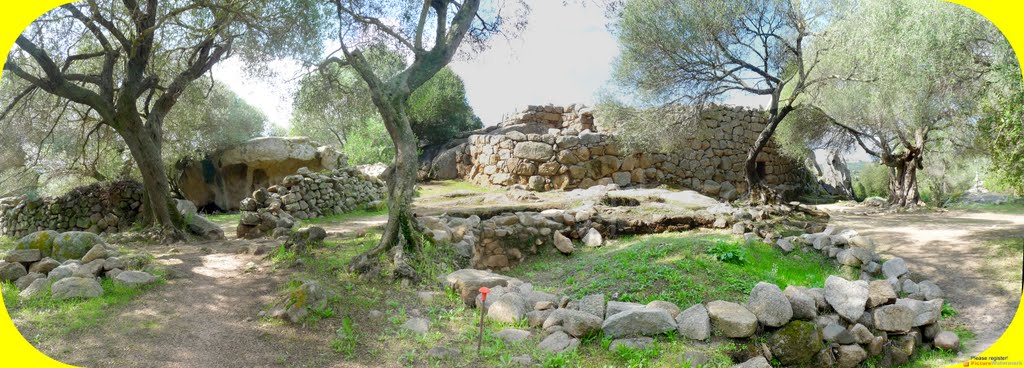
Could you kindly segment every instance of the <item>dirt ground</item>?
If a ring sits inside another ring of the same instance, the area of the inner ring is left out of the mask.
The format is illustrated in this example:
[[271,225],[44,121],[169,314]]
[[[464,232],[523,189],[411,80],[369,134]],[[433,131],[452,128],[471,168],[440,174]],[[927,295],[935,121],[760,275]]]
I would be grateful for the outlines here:
[[936,282],[946,294],[946,299],[960,313],[948,322],[953,325],[962,325],[975,333],[976,338],[966,353],[972,355],[982,352],[999,338],[1011,322],[1020,302],[1022,282],[1022,253],[995,249],[991,242],[1017,238],[1015,245],[1024,242],[1024,215],[987,213],[959,210],[944,212],[929,212],[898,214],[875,214],[862,207],[858,208],[836,205],[818,206],[830,212],[833,223],[853,228],[872,237],[882,257],[901,257],[905,259],[911,271]]

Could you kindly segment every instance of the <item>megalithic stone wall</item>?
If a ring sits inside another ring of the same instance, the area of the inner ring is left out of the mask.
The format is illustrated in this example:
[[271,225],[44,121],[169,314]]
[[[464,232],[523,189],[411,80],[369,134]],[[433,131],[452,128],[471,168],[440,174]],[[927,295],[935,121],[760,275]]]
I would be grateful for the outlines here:
[[[499,186],[524,185],[535,191],[582,188],[603,184],[656,186],[662,184],[678,185],[730,200],[746,192],[744,165],[748,151],[767,123],[763,111],[739,107],[720,106],[705,113],[692,135],[679,145],[680,149],[670,152],[625,152],[615,135],[596,131],[595,118],[588,109],[571,105],[567,107],[532,106],[493,129],[469,136],[468,143],[453,148],[457,170],[462,177],[480,184]],[[759,155],[758,168],[764,175],[766,183],[784,191],[797,189],[803,165],[780,154],[774,142],[770,142]]]
[[74,231],[85,231],[95,233],[115,233],[130,228],[139,214],[144,190],[140,183],[133,181],[119,181],[110,183],[100,183],[79,187],[59,197],[30,199],[23,197],[13,197],[0,200],[0,234],[13,237],[20,237],[39,230],[54,230],[59,232]]

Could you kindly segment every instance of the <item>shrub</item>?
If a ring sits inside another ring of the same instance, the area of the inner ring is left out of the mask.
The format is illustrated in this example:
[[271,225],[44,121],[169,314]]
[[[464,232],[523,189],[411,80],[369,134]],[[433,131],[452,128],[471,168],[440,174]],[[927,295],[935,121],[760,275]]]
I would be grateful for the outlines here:
[[707,248],[706,253],[718,261],[735,264],[742,264],[746,263],[746,252],[739,244],[720,241]]

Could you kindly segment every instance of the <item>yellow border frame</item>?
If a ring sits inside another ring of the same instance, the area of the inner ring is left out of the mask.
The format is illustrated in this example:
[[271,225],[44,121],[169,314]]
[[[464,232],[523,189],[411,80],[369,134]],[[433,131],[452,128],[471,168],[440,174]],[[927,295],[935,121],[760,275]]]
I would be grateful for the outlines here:
[[[0,356],[0,365],[26,367],[71,367],[47,356],[37,350],[20,334],[11,320],[4,305],[0,310],[0,347],[4,347]],[[953,0],[952,2],[971,8],[987,18],[1002,31],[1020,57],[1019,50],[1024,50],[1024,2],[1009,0],[992,1],[980,0]],[[2,65],[14,43],[15,38],[33,21],[47,11],[70,1],[64,0],[40,0],[32,2],[19,1],[15,4],[4,4],[0,13],[0,45],[10,45],[0,50],[0,65]],[[1019,347],[1024,346],[1024,318],[1020,318],[1024,312],[1021,303],[1010,326],[995,344],[980,355],[988,357],[997,356],[1006,357],[1010,361],[1024,361],[1024,351]]]

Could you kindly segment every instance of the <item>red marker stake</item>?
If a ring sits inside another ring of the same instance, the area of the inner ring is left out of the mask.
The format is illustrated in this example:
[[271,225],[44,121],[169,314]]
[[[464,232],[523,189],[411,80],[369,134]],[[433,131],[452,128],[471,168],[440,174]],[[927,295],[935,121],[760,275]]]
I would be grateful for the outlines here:
[[482,338],[484,326],[484,316],[486,313],[486,302],[487,294],[491,291],[486,287],[481,287],[479,290],[482,300],[481,305],[481,309],[480,330],[478,340],[478,355],[480,354],[482,343]]

